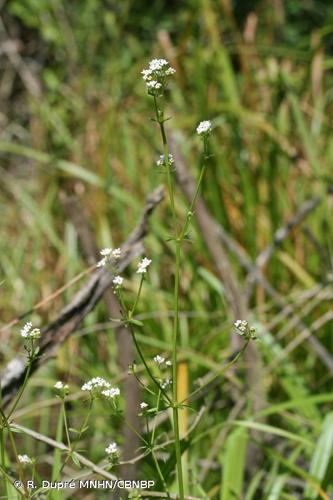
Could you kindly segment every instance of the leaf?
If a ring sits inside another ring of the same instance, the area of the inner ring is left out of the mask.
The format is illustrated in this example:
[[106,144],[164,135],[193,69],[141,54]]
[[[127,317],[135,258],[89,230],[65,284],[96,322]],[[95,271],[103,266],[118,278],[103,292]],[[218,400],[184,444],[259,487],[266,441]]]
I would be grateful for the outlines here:
[[75,464],[76,465],[80,468],[81,468],[81,464],[75,452],[73,453],[72,453],[71,457],[73,461]]
[[230,433],[226,441],[226,446],[224,452],[222,452],[219,458],[222,466],[222,482],[220,500],[233,500],[241,498],[245,469],[247,444],[248,440],[248,431],[244,428],[239,428]]
[[231,423],[234,425],[238,425],[243,427],[250,428],[263,432],[280,436],[293,441],[299,442],[309,447],[313,447],[313,443],[309,440],[299,435],[285,430],[280,428],[269,425],[251,421],[235,421]]
[[[323,482],[328,467],[333,454],[333,412],[332,412],[325,416],[322,427],[322,430],[313,455],[312,458],[309,471],[311,475],[317,479],[320,484]],[[310,500],[317,499],[318,493],[309,485],[305,493],[305,497]]]

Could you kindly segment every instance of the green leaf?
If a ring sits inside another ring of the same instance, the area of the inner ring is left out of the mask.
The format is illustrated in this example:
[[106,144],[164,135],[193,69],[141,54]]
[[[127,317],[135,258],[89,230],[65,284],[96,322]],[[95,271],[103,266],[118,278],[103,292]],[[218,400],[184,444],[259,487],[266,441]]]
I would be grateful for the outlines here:
[[314,447],[313,443],[309,440],[299,435],[285,430],[280,428],[269,425],[251,421],[235,421],[231,423],[234,425],[238,425],[243,427],[250,428],[263,432],[280,436],[285,438],[289,440],[299,442],[309,447]]
[[241,497],[245,470],[247,444],[248,440],[248,431],[244,428],[239,428],[231,432],[227,438],[225,450],[220,455],[220,461],[223,469],[222,472],[222,482],[220,500],[234,500]]
[[[332,412],[325,416],[322,427],[322,430],[313,455],[312,458],[309,471],[311,475],[317,479],[320,484],[323,482],[328,467],[333,454],[333,412]],[[308,500],[317,499],[318,494],[309,484],[305,495]]]
[[77,464],[77,467],[81,468],[81,464],[75,452],[74,452],[71,456],[72,459],[75,464],[76,466]]

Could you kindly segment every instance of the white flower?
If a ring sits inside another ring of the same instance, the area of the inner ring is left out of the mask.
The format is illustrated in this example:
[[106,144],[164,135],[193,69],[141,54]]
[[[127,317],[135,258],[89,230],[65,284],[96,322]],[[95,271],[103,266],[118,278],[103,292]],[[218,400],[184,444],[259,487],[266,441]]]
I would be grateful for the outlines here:
[[144,409],[148,407],[148,404],[144,402],[141,402],[140,405],[141,409]]
[[32,324],[31,322],[27,322],[21,330],[21,332],[20,332],[22,337],[27,338],[35,339],[40,338],[41,333],[39,328],[33,328],[32,330]]
[[238,320],[236,321],[235,321],[234,325],[236,329],[243,333],[245,332],[248,326],[248,322],[245,320]]
[[155,80],[150,80],[149,82],[148,80],[146,84],[147,88],[152,89],[160,89],[162,86],[163,85],[159,82]]
[[96,265],[96,267],[104,267],[106,265],[107,261],[107,257],[103,257]]
[[151,264],[152,260],[146,258],[146,257],[141,260],[142,261],[138,264],[137,273],[140,274],[145,274],[147,270],[147,267]]
[[121,249],[119,248],[117,248],[112,251],[112,256],[116,259],[120,257],[121,255]]
[[154,59],[150,61],[149,66],[149,70],[154,71],[158,71],[169,65],[168,61],[164,59]]
[[145,80],[146,81],[151,79],[152,77],[153,71],[149,69],[145,69],[140,73],[144,76],[142,76],[143,80]]
[[[164,166],[165,162],[164,161],[164,155],[162,154],[156,162],[156,164],[159,168],[160,167]],[[174,161],[173,155],[171,154],[168,155],[169,161],[169,165],[173,165]]]
[[165,362],[166,366],[172,366],[172,362],[169,360],[168,360]]
[[32,460],[28,455],[24,454],[25,455],[18,455],[19,462],[23,464],[32,464]]
[[101,250],[100,253],[103,256],[107,256],[111,254],[112,250],[111,248],[105,248]]
[[91,391],[95,389],[99,389],[104,388],[109,389],[111,384],[104,379],[100,377],[95,377],[90,380],[82,385],[81,390],[86,391]]
[[167,76],[171,76],[176,73],[176,70],[174,68],[170,67],[165,71],[165,73]]
[[162,94],[165,87],[167,78],[171,76],[175,73],[175,69],[170,66],[168,61],[164,59],[153,59],[149,64],[148,68],[141,71],[142,77],[146,84],[147,89],[149,94],[156,96]]
[[66,384],[65,385],[62,381],[58,381],[54,384],[54,388],[58,390],[67,389],[70,387]]
[[110,455],[118,453],[118,448],[116,443],[114,442],[111,442],[107,448],[105,448],[105,452]]
[[20,332],[22,337],[27,338],[32,327],[32,323],[31,322],[27,322],[21,330],[21,332]]
[[154,361],[159,365],[163,364],[165,362],[165,358],[159,355],[157,355],[154,357]]
[[124,278],[118,275],[119,276],[115,276],[112,281],[113,283],[116,287],[120,287],[123,284]]
[[120,395],[120,391],[119,388],[113,388],[112,386],[112,388],[101,391],[101,394],[105,396],[113,399],[115,396],[119,396]]
[[196,130],[199,136],[200,135],[204,135],[209,134],[212,130],[212,125],[210,121],[206,120],[199,123]]
[[166,379],[162,382],[161,387],[163,389],[167,389],[172,383],[172,381],[171,380],[167,378],[168,379]]

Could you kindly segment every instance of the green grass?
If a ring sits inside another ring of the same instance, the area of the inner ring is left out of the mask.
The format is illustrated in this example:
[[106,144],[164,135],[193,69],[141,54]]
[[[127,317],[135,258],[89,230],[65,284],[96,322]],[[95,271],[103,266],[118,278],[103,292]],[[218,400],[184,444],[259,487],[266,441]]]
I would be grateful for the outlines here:
[[[204,412],[190,435],[185,463],[187,494],[201,498],[232,499],[328,498],[332,493],[332,374],[305,340],[288,354],[288,347],[306,327],[314,326],[314,335],[330,354],[333,348],[331,319],[323,320],[332,307],[332,259],[333,251],[332,182],[333,141],[332,130],[332,7],[323,1],[306,7],[296,0],[284,5],[285,22],[271,17],[271,2],[235,2],[234,17],[228,14],[227,2],[201,0],[170,4],[162,2],[102,2],[87,0],[69,6],[65,1],[13,1],[7,5],[5,23],[12,37],[23,40],[21,56],[33,73],[37,63],[41,94],[34,96],[24,76],[9,59],[1,56],[7,93],[3,92],[3,124],[0,136],[0,262],[1,324],[5,324],[72,279],[87,266],[73,224],[65,215],[59,194],[63,188],[77,192],[87,213],[99,247],[118,246],[133,229],[147,194],[165,179],[155,168],[155,160],[162,152],[150,98],[146,95],[140,72],[152,57],[166,57],[178,69],[167,98],[168,130],[174,130],[192,175],[198,174],[200,145],[194,129],[201,119],[213,120],[212,157],[201,192],[212,215],[253,260],[305,201],[318,194],[322,203],[283,242],[263,271],[266,278],[302,319],[302,326],[290,326],[291,319],[258,284],[250,297],[250,321],[258,325],[266,395],[265,409],[255,415],[249,390],[245,358],[238,361],[236,371],[228,374],[204,396],[194,401],[187,420],[190,428],[202,408]],[[86,408],[80,388],[83,382],[98,374],[120,385],[126,374],[119,371],[117,345],[105,306],[102,301],[52,360],[32,377],[17,414],[17,423],[53,438],[65,436],[56,424],[60,406],[50,389],[58,378],[69,382],[73,399],[68,409],[71,427],[79,428]],[[178,355],[188,366],[190,391],[195,389],[197,379],[218,372],[231,354],[232,316],[225,299],[225,290],[197,225],[191,228],[192,244],[185,246],[181,285],[181,340]],[[165,240],[170,233],[171,221],[167,204],[163,202],[152,217],[145,252],[154,260],[141,298],[137,317],[144,318],[145,331],[138,336],[148,360],[160,352],[171,355],[172,317],[173,248]],[[97,463],[104,458],[105,441],[122,441],[120,419],[111,422],[96,405],[91,424],[81,445],[90,461]],[[21,451],[37,458],[40,477],[51,477],[60,454],[23,434],[14,434]],[[75,292],[77,284],[30,318],[37,325],[47,324]],[[3,364],[23,349],[17,325],[4,334],[0,352]],[[245,14],[251,8],[259,21],[254,42],[242,43]],[[172,446],[156,455],[170,486],[174,485]],[[138,476],[156,479],[155,491],[162,487],[151,457],[139,461]],[[128,294],[134,298],[137,283],[134,264],[126,274]],[[229,255],[241,288],[247,275],[234,254]],[[170,437],[171,415],[158,425],[162,443]],[[179,191],[175,210],[181,218],[188,205]],[[304,294],[324,283],[326,297],[309,297]],[[252,446],[258,451],[258,462],[248,457]],[[107,492],[95,492],[95,498],[109,498]],[[217,440],[221,444],[212,457],[210,452]],[[72,462],[69,471],[75,475],[80,471]],[[232,413],[239,401],[243,401],[236,415]],[[207,456],[212,461],[203,475]]]

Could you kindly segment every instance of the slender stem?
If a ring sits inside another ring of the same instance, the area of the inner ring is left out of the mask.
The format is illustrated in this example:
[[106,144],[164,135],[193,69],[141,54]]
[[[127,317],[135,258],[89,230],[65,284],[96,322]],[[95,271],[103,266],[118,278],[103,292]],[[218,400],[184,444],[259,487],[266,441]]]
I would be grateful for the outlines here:
[[170,201],[172,215],[174,227],[176,228],[176,217],[174,197],[174,190],[173,181],[170,170],[169,161],[169,151],[167,139],[164,124],[164,111],[158,108],[157,98],[154,95],[154,104],[155,108],[156,120],[159,124],[163,145],[164,163],[166,174],[168,190]]
[[[0,471],[4,477],[8,478],[7,479],[10,483],[17,491],[21,496],[23,498],[24,498],[24,494],[22,492],[15,484],[15,482],[5,470],[1,464],[0,465]],[[7,494],[6,497],[8,499],[10,498]],[[6,491],[7,493],[7,488]]]
[[[4,421],[1,421],[0,434],[0,451],[1,463],[3,467],[5,471],[6,465],[5,446],[4,437],[4,426],[3,428]],[[6,473],[5,475],[4,473],[3,478],[5,489],[6,496],[8,499],[8,487]],[[3,413],[2,410],[2,396],[1,377],[0,380],[0,405],[1,413]]]
[[135,335],[132,325],[129,325],[130,330],[133,341],[135,345],[137,351],[143,364],[144,364],[146,370],[149,376],[154,383],[171,405],[172,405],[172,401],[166,392],[160,385],[152,373],[144,357]]
[[65,429],[66,437],[69,449],[70,447],[71,449],[71,442],[70,438],[68,425],[66,412],[65,401],[66,400],[62,399],[62,408],[63,418]]
[[175,273],[174,296],[174,305],[175,311],[173,327],[172,344],[172,365],[173,399],[173,418],[175,441],[175,449],[177,468],[177,472],[179,491],[180,499],[184,499],[184,489],[182,465],[179,427],[178,402],[178,395],[177,352],[177,346],[179,323],[179,291],[180,269],[180,247],[181,241],[177,239],[176,242],[176,264]]
[[152,449],[151,454],[156,468],[159,476],[161,480],[163,485],[168,499],[171,499],[170,494],[168,490],[166,482],[160,467],[157,459],[153,450]]
[[233,365],[235,364],[245,351],[250,341],[251,340],[247,339],[244,345],[231,361],[225,366],[216,374],[211,377],[205,384],[197,389],[191,393],[188,397],[181,401],[181,405],[182,404],[191,399],[196,395],[202,391],[202,390],[219,377]]
[[133,317],[134,314],[140,297],[142,289],[142,287],[144,279],[144,274],[142,274],[141,277],[140,283],[137,295],[133,306],[130,312],[130,316]]
[[62,465],[59,471],[58,476],[59,477],[68,461],[71,456],[75,451],[78,445],[82,435],[86,427],[91,414],[93,401],[93,400],[92,396],[89,403],[89,407],[88,412],[80,429],[76,440],[73,446],[69,448],[69,452]]
[[22,396],[28,381],[31,370],[32,360],[30,360],[26,370],[24,381],[21,387],[20,388],[19,392],[13,405],[7,416],[8,421],[9,419],[15,410]]
[[[4,430],[2,427],[0,430],[0,438],[1,458],[1,463],[5,470],[6,464],[5,457],[4,438]],[[8,487],[6,474],[4,474],[3,477],[3,479],[5,487],[6,498],[8,498],[9,497],[8,492]]]
[[[134,329],[131,323],[129,321],[128,325],[134,343],[137,351],[142,362],[145,368],[147,373],[151,379],[158,388],[163,394],[170,404],[172,406],[172,401],[164,389],[162,388],[150,369],[145,359],[139,344],[136,338],[135,334]],[[132,319],[133,312],[135,308],[137,301],[135,301],[135,305],[133,306],[132,310],[128,312],[127,308],[125,303],[120,288],[118,291],[118,296],[122,310],[123,314],[128,320]],[[138,293],[137,298],[140,294],[143,281],[144,277],[142,276]]]

